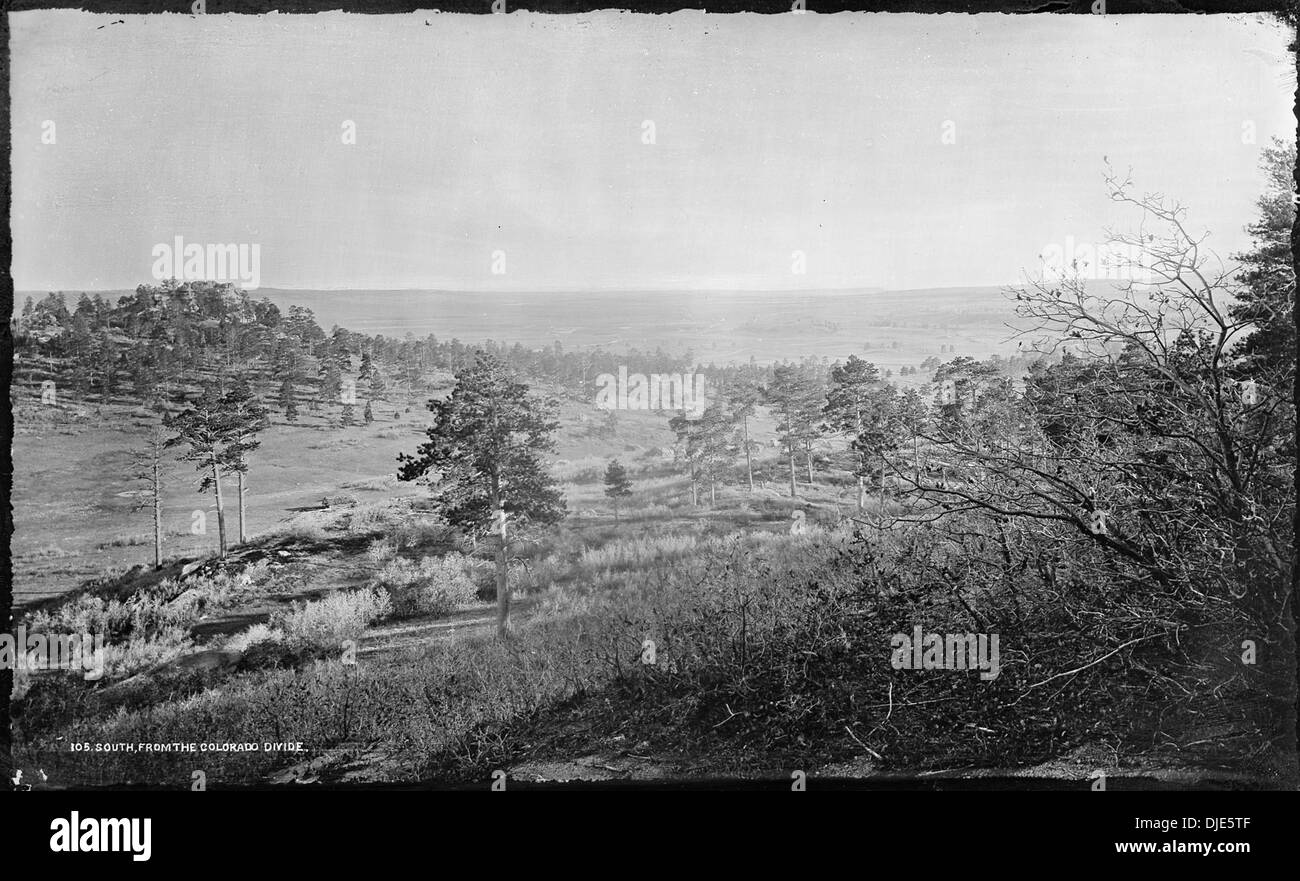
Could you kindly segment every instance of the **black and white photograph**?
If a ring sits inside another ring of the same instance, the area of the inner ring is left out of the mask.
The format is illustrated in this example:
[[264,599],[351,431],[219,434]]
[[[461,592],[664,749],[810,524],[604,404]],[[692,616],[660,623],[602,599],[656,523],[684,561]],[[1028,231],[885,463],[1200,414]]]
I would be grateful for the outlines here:
[[[771,14],[599,9],[552,15],[485,0],[479,15],[439,10],[232,13],[204,1],[149,13],[9,9],[10,362],[9,621],[0,641],[12,791],[410,789],[841,788],[1296,791],[1297,787],[1295,272],[1297,84],[1293,11],[1118,15],[1101,0],[1079,14],[819,13],[813,0]],[[52,832],[51,850],[109,847],[77,816]],[[1181,835],[1229,853],[1250,829]]]

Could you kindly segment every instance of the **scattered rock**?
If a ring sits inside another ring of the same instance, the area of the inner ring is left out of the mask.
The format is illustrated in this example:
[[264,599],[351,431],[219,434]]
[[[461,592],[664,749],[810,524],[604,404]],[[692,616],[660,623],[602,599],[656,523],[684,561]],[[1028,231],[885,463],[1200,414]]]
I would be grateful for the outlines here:
[[182,607],[188,603],[200,594],[196,588],[189,588],[179,594],[169,602],[175,606]]

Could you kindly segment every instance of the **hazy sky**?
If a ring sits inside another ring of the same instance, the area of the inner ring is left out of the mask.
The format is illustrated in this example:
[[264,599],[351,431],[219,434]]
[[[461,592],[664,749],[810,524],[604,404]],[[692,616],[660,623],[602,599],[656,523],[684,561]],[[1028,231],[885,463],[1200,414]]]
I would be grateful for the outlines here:
[[[1010,283],[1052,242],[1099,240],[1104,228],[1133,218],[1108,203],[1102,181],[1104,155],[1146,189],[1179,197],[1222,254],[1239,249],[1264,181],[1257,168],[1261,147],[1294,131],[1285,31],[1255,16],[673,15],[490,16],[202,15],[104,16],[44,10],[11,14],[14,274],[17,290],[130,288],[152,279],[153,245],[173,241],[259,244],[262,286],[313,288],[567,289],[925,287]],[[505,275],[493,275],[493,251],[505,252]],[[794,251],[806,254],[806,274],[792,273]],[[342,143],[346,120],[355,122],[356,144]],[[46,120],[54,122],[55,144],[41,143]],[[656,143],[643,144],[648,119]]]

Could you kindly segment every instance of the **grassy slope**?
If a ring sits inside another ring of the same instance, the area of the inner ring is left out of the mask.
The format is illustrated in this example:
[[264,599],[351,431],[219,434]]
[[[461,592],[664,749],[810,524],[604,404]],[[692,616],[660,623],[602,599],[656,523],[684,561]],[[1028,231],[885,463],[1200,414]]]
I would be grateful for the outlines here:
[[[658,479],[663,500],[614,524],[607,510],[594,510],[538,537],[528,567],[517,566],[512,579],[521,596],[515,638],[505,644],[492,638],[492,606],[472,603],[448,619],[381,622],[363,630],[356,666],[341,665],[336,649],[322,659],[199,670],[180,662],[95,690],[69,678],[39,682],[19,711],[16,753],[21,764],[48,771],[52,786],[137,779],[186,786],[193,767],[205,769],[211,785],[252,780],[484,780],[498,767],[521,779],[739,775],[785,777],[793,767],[814,775],[1021,768],[1082,781],[1098,767],[1112,775],[1187,767],[1192,757],[1148,755],[1113,726],[1131,715],[1119,700],[1142,700],[1132,670],[1098,665],[1088,676],[1024,700],[1027,681],[1072,663],[1077,646],[1047,645],[1057,637],[1023,634],[1025,651],[1003,655],[1003,675],[993,687],[965,674],[890,672],[887,633],[899,628],[895,618],[957,624],[962,612],[938,597],[912,599],[836,560],[852,539],[843,530],[787,535],[789,500],[727,488],[716,507],[691,508],[654,461],[632,467],[638,489]],[[304,514],[283,533],[261,537],[247,552],[272,561],[231,604],[194,628],[194,650],[227,646],[232,633],[264,619],[280,603],[365,584],[376,542],[410,558],[448,551],[443,538],[398,499],[333,512]],[[68,755],[63,741],[93,743],[298,741],[308,754],[240,753],[221,755]],[[594,498],[598,488],[581,476],[565,490]],[[639,663],[646,637],[658,642],[657,664]],[[1241,774],[1213,772],[1232,786]]]
[[[209,686],[235,696],[264,672],[206,671],[198,681],[181,675],[191,658],[226,645],[233,634],[264,621],[286,604],[365,584],[377,567],[366,549],[378,542],[395,546],[397,554],[412,559],[449,550],[427,539],[428,516],[410,506],[424,491],[389,479],[396,452],[413,449],[420,438],[416,408],[395,427],[390,408],[378,409],[381,419],[373,425],[329,430],[309,414],[297,427],[276,422],[253,463],[254,492],[250,499],[251,544],[230,562],[234,573],[255,557],[271,563],[250,586],[221,594],[171,642],[136,660],[156,673],[133,679],[130,694],[115,690],[62,718],[96,718],[118,706],[173,708],[172,698]],[[750,496],[735,486],[722,487],[715,508],[691,508],[687,485],[665,456],[672,439],[663,414],[621,413],[613,435],[602,434],[599,415],[572,401],[564,403],[554,468],[562,483],[572,516],[521,553],[531,558],[513,576],[521,596],[515,616],[525,630],[538,610],[553,629],[572,617],[562,606],[582,607],[594,592],[611,592],[680,563],[696,566],[710,557],[696,542],[738,530],[780,534],[788,530],[790,504],[781,481]],[[24,599],[71,591],[88,573],[152,561],[148,514],[130,514],[129,501],[115,494],[132,487],[125,475],[126,449],[143,437],[144,426],[126,426],[130,408],[105,407],[104,422],[121,426],[108,432],[90,424],[48,422],[50,412],[28,408],[15,444],[22,477],[15,499],[20,530],[14,541],[19,564],[16,592]],[[450,619],[380,622],[366,632],[359,653],[366,663],[409,677],[431,650],[466,652],[491,632],[491,605],[485,603],[464,608]],[[606,461],[616,455],[629,465],[636,491],[621,523],[614,523],[601,479]],[[801,503],[813,522],[834,516],[835,505],[853,496],[847,480],[821,482]],[[168,522],[186,526],[199,497],[175,483],[169,493]],[[216,523],[210,523],[208,537],[169,537],[166,547],[170,555],[210,554]],[[315,508],[323,494],[355,496],[360,507],[296,512],[295,508]],[[124,597],[158,583],[157,575],[125,578],[111,594]],[[757,441],[770,437],[771,421],[759,417],[751,429]],[[502,710],[490,702],[467,713],[466,723]],[[142,543],[105,547],[114,537],[138,535]],[[31,548],[58,548],[60,555],[36,556]],[[536,698],[550,693],[544,680],[537,687]],[[178,464],[172,471],[188,476],[188,466]],[[162,574],[178,579],[178,564]]]

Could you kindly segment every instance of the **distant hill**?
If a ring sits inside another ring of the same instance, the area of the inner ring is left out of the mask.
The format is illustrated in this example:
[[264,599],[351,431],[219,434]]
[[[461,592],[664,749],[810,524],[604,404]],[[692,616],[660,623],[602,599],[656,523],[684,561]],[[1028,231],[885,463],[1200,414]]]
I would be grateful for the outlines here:
[[598,345],[613,350],[630,346],[674,352],[692,351],[699,360],[720,363],[825,356],[832,359],[873,352],[882,366],[918,362],[944,344],[961,354],[980,356],[1013,351],[1014,343],[1004,346],[1013,312],[1001,289],[975,287],[905,291],[870,289],[817,292],[724,292],[472,293],[468,292],[259,290],[282,308],[293,302],[312,308],[324,328],[336,323],[366,334],[455,337],[467,342],[489,339],[535,347],[559,342],[567,349]]
[[[336,324],[369,335],[457,338],[468,344],[488,339],[533,348],[559,342],[567,349],[600,346],[612,351],[631,346],[677,353],[692,352],[699,361],[720,363],[825,356],[833,360],[855,353],[871,358],[884,367],[914,364],[941,350],[979,357],[1015,350],[1007,324],[1015,322],[1011,306],[1000,287],[979,287],[889,291],[872,288],[834,291],[712,292],[683,291],[490,293],[437,291],[365,291],[262,288],[249,293],[254,299],[268,298],[284,311],[290,305],[308,306],[324,329]],[[19,293],[14,308],[19,309],[27,293]],[[102,292],[115,300],[126,291]],[[77,293],[68,292],[69,305],[75,304]]]

